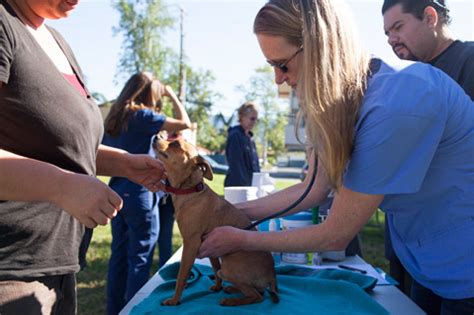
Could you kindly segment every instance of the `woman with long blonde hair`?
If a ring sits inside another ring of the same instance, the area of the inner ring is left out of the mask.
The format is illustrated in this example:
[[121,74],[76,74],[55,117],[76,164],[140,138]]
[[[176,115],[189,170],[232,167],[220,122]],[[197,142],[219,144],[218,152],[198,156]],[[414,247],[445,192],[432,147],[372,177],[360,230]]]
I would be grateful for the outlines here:
[[316,180],[313,186],[308,188],[311,176],[307,176],[305,181],[270,196],[237,205],[252,220],[262,219],[285,208],[302,195],[306,188],[311,189],[305,199],[287,214],[311,208],[324,202],[330,189],[336,192],[328,218],[323,223],[296,230],[265,233],[241,230],[230,227],[218,227],[208,234],[200,250],[200,256],[217,257],[236,250],[263,250],[275,252],[306,252],[343,250],[379,207],[386,212],[394,247],[401,261],[416,281],[439,297],[438,311],[444,314],[471,314],[474,309],[474,258],[474,242],[458,242],[474,236],[474,223],[472,212],[474,208],[474,104],[461,88],[441,71],[422,63],[405,63],[394,67],[377,58],[371,58],[359,47],[340,1],[328,0],[270,0],[256,15],[254,30],[261,49],[268,63],[274,67],[276,84],[285,82],[296,91],[313,153],[310,158],[309,174],[314,173],[315,155],[318,159]]
[[[107,314],[117,314],[141,287],[145,284],[149,277],[154,248],[160,233],[162,212],[158,213],[158,200],[157,196],[142,186],[121,177],[112,177],[108,185],[123,198],[124,203],[123,210],[111,221],[112,235],[111,256],[109,262],[107,285]],[[184,107],[170,87],[161,83],[150,74],[145,72],[140,72],[131,76],[123,88],[119,96],[115,101],[105,121],[105,136],[103,142],[110,146],[126,150],[130,152],[148,154],[152,137],[161,131],[173,132],[192,127]],[[166,117],[161,113],[163,96],[171,99],[176,118]]]

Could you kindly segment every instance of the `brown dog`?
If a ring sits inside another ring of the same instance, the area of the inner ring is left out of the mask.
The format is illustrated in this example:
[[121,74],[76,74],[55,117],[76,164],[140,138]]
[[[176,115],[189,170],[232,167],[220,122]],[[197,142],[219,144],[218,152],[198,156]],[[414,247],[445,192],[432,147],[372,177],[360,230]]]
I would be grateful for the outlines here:
[[[175,215],[183,240],[183,250],[180,268],[178,274],[174,296],[162,302],[163,305],[178,305],[191,269],[199,250],[203,236],[217,226],[232,226],[240,228],[245,228],[251,224],[246,215],[214,192],[203,182],[203,177],[212,180],[213,176],[210,165],[197,152],[194,146],[181,139],[170,142],[157,139],[153,144],[156,155],[163,163],[166,171],[170,186],[167,190],[171,193],[175,210]],[[215,283],[210,289],[214,291],[222,290],[222,279],[230,282],[234,285],[223,289],[230,293],[241,292],[245,297],[233,298],[227,298],[220,301],[220,305],[231,306],[262,302],[264,290],[268,288],[273,302],[278,303],[277,289],[273,258],[269,252],[255,252],[240,251],[225,255],[221,259],[215,258],[210,258],[213,269],[216,274]]]

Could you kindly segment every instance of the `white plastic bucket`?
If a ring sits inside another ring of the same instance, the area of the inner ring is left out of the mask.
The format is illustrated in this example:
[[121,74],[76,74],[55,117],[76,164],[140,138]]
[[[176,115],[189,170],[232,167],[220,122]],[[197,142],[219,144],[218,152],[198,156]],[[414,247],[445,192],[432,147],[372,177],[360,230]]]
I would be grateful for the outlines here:
[[225,187],[224,190],[224,198],[232,204],[243,202],[251,200],[257,199],[257,195],[258,187],[244,186],[239,186],[241,187],[234,186],[236,187]]
[[[299,213],[282,218],[280,220],[282,230],[289,230],[301,228],[312,224],[312,213],[304,211]],[[306,264],[309,262],[309,258],[308,253],[282,253],[282,258],[281,256],[282,261],[287,263],[302,264]]]
[[271,193],[275,190],[274,186],[275,180],[269,176],[269,173],[263,172],[254,172],[252,178],[252,186],[258,188],[257,195],[258,199],[265,196]]

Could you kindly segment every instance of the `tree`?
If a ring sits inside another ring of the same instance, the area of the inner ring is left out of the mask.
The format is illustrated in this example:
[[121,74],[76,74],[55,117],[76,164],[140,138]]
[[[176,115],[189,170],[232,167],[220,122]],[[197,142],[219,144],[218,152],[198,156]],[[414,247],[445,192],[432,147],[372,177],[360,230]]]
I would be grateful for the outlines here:
[[[215,82],[215,77],[211,71],[207,70],[194,71],[191,67],[185,65],[186,76],[187,80],[186,89],[186,98],[187,110],[191,120],[198,123],[197,144],[213,151],[221,152],[226,140],[225,135],[214,128],[210,121],[210,118],[213,105],[219,102],[222,97],[222,95],[212,90],[211,87]],[[173,68],[177,71],[172,72],[168,78],[169,82],[174,82],[173,88],[178,87],[179,78],[178,67]]]
[[214,126],[218,126],[221,125],[223,126],[222,129],[226,130],[231,127],[231,126],[234,121],[236,112],[234,111],[233,111],[230,117],[226,119],[224,115],[221,113],[217,114],[214,118],[213,122]]
[[99,92],[91,92],[91,95],[92,97],[96,102],[99,106],[110,106],[111,104],[111,103],[105,96],[105,95]]
[[223,152],[225,149],[226,142],[228,133],[227,133],[229,128],[230,128],[235,119],[235,116],[236,112],[234,111],[229,118],[226,119],[224,115],[220,113],[214,116],[213,120],[213,124],[214,128],[213,128],[217,134],[217,138],[215,140],[217,146],[218,147],[214,150],[218,152]]
[[163,47],[163,34],[168,30],[174,26],[175,20],[169,14],[167,9],[162,0],[120,0],[112,5],[119,11],[120,17],[119,26],[114,29],[115,34],[121,33],[124,39],[122,45],[122,52],[117,74],[122,75],[130,75],[139,71],[149,71],[161,78],[165,74],[163,71],[170,60],[176,58],[176,54],[169,48]]
[[199,122],[198,127],[198,132],[197,136],[199,144],[207,148],[212,151],[222,151],[222,149],[226,139],[225,135],[216,130],[210,121],[211,112],[213,105],[219,102],[222,97],[221,94],[214,92],[209,88],[216,80],[214,75],[209,70],[197,72],[187,68],[187,87],[187,99],[186,100],[188,104],[193,104],[193,108],[189,111],[194,120]]
[[277,85],[274,83],[273,70],[270,66],[264,66],[256,69],[254,74],[249,80],[246,86],[241,85],[236,88],[245,95],[245,101],[255,101],[259,106],[259,123],[256,128],[257,140],[257,145],[262,153],[263,165],[267,165],[269,161],[269,151],[274,158],[285,151],[284,138],[284,130],[287,120],[286,111],[282,112],[279,107],[277,99]]
[[[162,0],[120,0],[113,5],[119,11],[120,17],[119,27],[114,28],[115,33],[123,35],[122,53],[118,70],[118,74],[128,76],[139,71],[150,71],[167,84],[172,86],[173,90],[178,94],[179,80],[179,70],[180,62],[179,57],[172,49],[164,47],[162,35],[175,24],[175,19],[170,16]],[[187,80],[185,105],[192,121],[198,123],[198,143],[212,150],[220,150],[225,140],[225,135],[220,135],[211,125],[209,118],[213,104],[219,100],[221,96],[209,88],[215,81],[215,77],[209,70],[202,70],[196,71],[184,64]],[[165,99],[164,113],[171,116],[171,107],[167,104]],[[184,56],[185,64],[187,58]]]

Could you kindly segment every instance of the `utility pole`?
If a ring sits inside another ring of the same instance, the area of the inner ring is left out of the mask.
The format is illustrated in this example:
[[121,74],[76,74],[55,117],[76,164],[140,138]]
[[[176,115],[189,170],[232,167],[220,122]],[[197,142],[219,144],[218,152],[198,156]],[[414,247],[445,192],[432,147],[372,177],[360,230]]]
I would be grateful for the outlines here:
[[182,7],[179,7],[180,13],[180,57],[179,80],[179,94],[178,96],[182,104],[185,105],[186,97],[186,73],[184,65],[184,11]]

